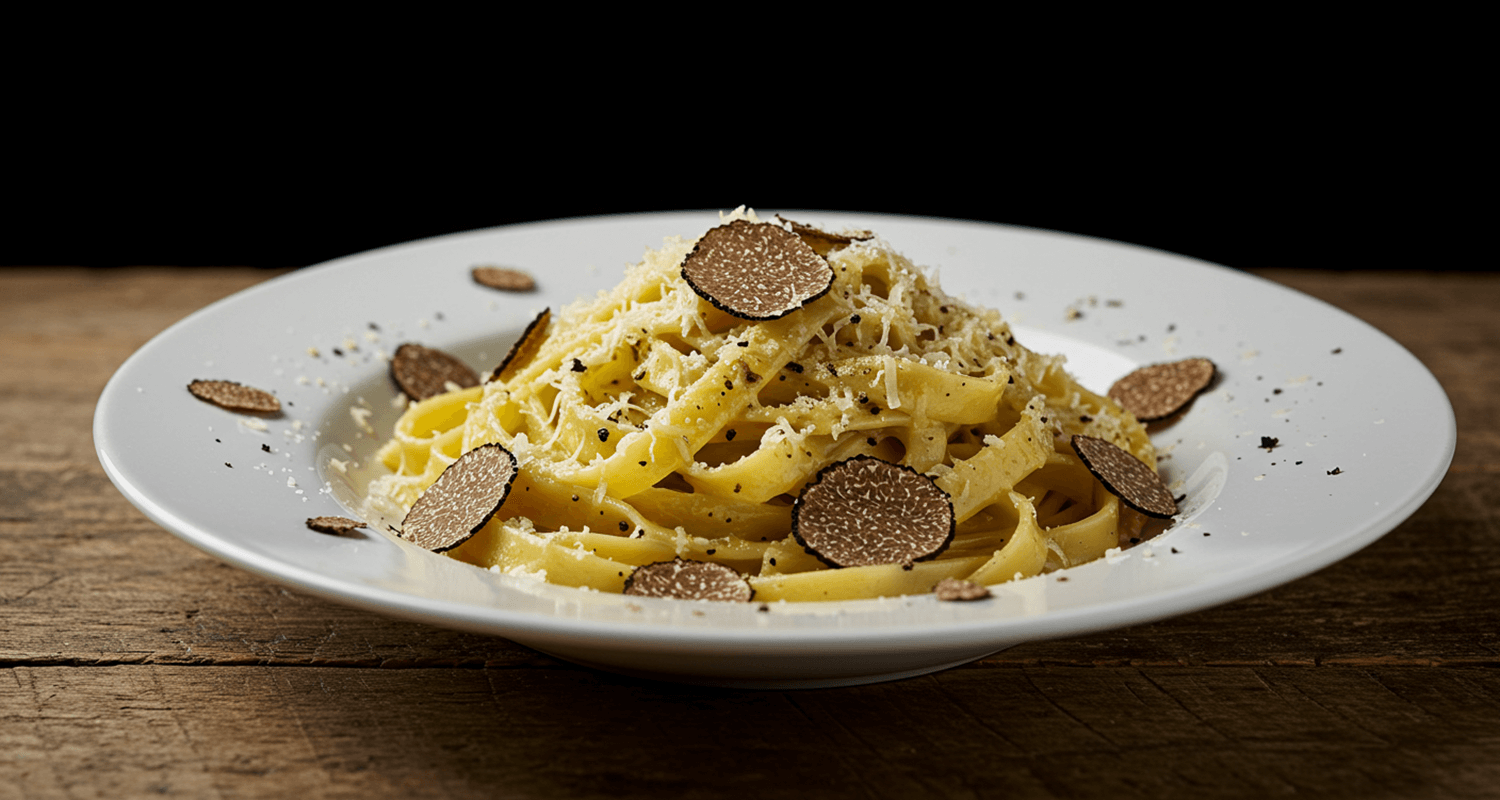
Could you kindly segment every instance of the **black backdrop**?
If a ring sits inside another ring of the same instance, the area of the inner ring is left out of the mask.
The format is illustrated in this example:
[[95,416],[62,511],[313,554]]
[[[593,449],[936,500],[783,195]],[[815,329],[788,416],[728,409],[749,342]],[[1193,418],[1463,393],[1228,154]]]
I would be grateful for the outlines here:
[[[624,115],[576,113],[562,121],[445,118],[388,129],[374,116],[233,118],[221,111],[208,118],[176,114],[132,128],[71,117],[68,125],[41,133],[18,149],[5,174],[11,209],[6,215],[0,265],[205,265],[300,266],[367,249],[433,235],[533,220],[639,211],[751,207],[868,211],[976,219],[1087,234],[1172,251],[1239,268],[1474,268],[1477,263],[1441,258],[1419,242],[1433,232],[1418,222],[1424,203],[1408,189],[1410,166],[1373,156],[1370,144],[1346,139],[1347,129],[1331,123],[1287,133],[1266,124],[1230,126],[1222,117],[1189,126],[1069,126],[1008,133],[1004,123],[972,116],[937,124],[867,129],[811,126],[811,130],[785,131],[762,125],[743,135]],[[1449,228],[1467,224],[1457,217],[1439,222]]]
[[839,15],[835,33],[804,18],[795,59],[767,44],[781,14],[746,14],[708,40],[675,38],[708,29],[704,19],[646,13],[661,40],[630,37],[613,22],[643,16],[634,6],[608,21],[580,18],[567,6],[560,29],[488,24],[467,16],[381,15],[382,35],[354,35],[341,17],[331,29],[306,18],[238,14],[232,25],[153,26],[135,9],[81,27],[66,8],[56,26],[22,25],[1,60],[11,77],[3,126],[8,142],[0,172],[0,265],[139,264],[297,266],[414,238],[522,221],[616,212],[749,206],[891,212],[986,220],[1088,234],[1177,252],[1236,267],[1490,269],[1494,258],[1463,257],[1450,243],[1490,224],[1487,204],[1458,199],[1460,187],[1484,187],[1481,108],[1462,87],[1482,63],[1482,50],[1446,44],[1440,56],[1405,47],[1408,30],[1371,35],[1366,18],[1235,14],[1236,38],[1196,17],[1184,36],[1180,16],[1127,13],[1048,26],[1009,21],[1003,29],[943,14]]

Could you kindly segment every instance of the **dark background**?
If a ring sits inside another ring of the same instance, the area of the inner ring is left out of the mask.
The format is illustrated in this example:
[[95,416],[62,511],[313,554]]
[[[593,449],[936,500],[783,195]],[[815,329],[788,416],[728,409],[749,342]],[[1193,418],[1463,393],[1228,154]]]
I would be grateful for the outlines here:
[[1285,267],[1326,269],[1423,268],[1406,246],[1409,223],[1381,188],[1343,164],[1230,152],[1087,149],[1057,143],[1008,154],[969,137],[943,152],[932,139],[883,153],[872,147],[841,154],[781,150],[768,144],[758,151],[619,147],[590,152],[582,141],[563,146],[499,137],[487,148],[472,143],[441,153],[427,141],[394,151],[383,145],[277,142],[273,152],[245,151],[243,139],[219,148],[145,146],[54,158],[25,178],[26,205],[10,216],[0,262],[6,265],[202,265],[303,266],[346,254],[427,236],[526,221],[623,212],[750,207],[867,211],[983,220],[1078,233],[1139,244],[1240,268]]
[[1088,82],[1036,89],[1020,79],[931,92],[900,74],[853,73],[832,89],[708,75],[697,89],[637,76],[588,85],[586,92],[500,81],[438,91],[429,83],[351,71],[287,85],[247,69],[197,86],[190,64],[172,62],[154,72],[94,73],[86,87],[37,84],[10,126],[21,137],[4,166],[5,211],[0,266],[241,265],[293,268],[376,247],[434,235],[534,220],[641,211],[750,207],[882,212],[983,220],[1091,235],[1171,251],[1238,268],[1367,269],[1489,269],[1493,260],[1459,256],[1444,244],[1479,225],[1478,206],[1454,206],[1437,185],[1450,177],[1455,148],[1441,146],[1443,118],[1431,115],[1420,139],[1391,124],[1439,108],[1414,82],[1383,79],[1353,86],[1338,76],[1271,82],[1253,68],[1184,82],[1194,71],[1174,66],[1170,79],[1092,73]]
[[1233,13],[1233,22],[1133,8],[1086,16],[1069,7],[1043,20],[1010,11],[989,22],[933,8],[900,15],[755,9],[723,18],[621,6],[585,16],[569,5],[540,23],[455,13],[269,14],[179,15],[124,8],[87,15],[59,6],[49,18],[18,20],[0,57],[8,76],[0,170],[0,265],[115,265],[135,264],[297,266],[427,236],[525,221],[621,212],[750,206],[905,213],[992,221],[1092,235],[1172,251],[1239,268],[1368,269],[1491,269],[1494,259],[1453,245],[1488,226],[1489,175],[1483,53],[1465,20],[1300,11],[1294,15]]

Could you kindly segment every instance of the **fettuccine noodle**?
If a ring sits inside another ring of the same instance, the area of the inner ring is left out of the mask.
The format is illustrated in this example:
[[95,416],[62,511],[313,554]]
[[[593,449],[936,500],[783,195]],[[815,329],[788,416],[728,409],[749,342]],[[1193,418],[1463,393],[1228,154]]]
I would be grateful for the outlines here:
[[[1154,468],[1156,458],[1143,426],[1109,399],[1083,388],[1064,371],[1061,357],[1034,354],[1017,343],[999,314],[945,295],[930,278],[879,238],[849,242],[806,236],[835,272],[831,291],[782,318],[756,322],[733,317],[701,298],[681,277],[681,264],[695,242],[673,237],[630,270],[618,288],[555,313],[535,354],[502,379],[410,404],[378,456],[392,472],[372,483],[366,513],[397,522],[447,465],[478,445],[498,442],[516,456],[520,474],[495,519],[447,556],[504,572],[539,576],[558,584],[619,593],[634,567],[676,558],[724,563],[746,576],[758,601],[837,600],[930,592],[946,576],[994,584],[1098,559],[1140,518],[1103,487],[1065,444],[1075,432],[1107,439]],[[907,466],[930,477],[953,500],[956,538],[935,560],[833,569],[803,549],[790,534],[792,501],[824,466],[862,454]],[[726,216],[759,222],[751,210]]]

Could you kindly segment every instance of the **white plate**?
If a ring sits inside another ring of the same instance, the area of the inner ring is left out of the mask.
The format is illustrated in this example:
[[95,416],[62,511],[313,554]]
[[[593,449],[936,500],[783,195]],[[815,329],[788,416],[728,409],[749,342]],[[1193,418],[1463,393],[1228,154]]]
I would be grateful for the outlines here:
[[[1148,544],[1082,567],[1000,586],[986,602],[940,603],[929,596],[824,604],[731,605],[622,598],[497,575],[425,552],[383,534],[331,537],[304,528],[307,516],[349,515],[358,485],[329,468],[329,458],[351,459],[367,468],[378,438],[361,434],[349,409],[367,403],[375,431],[388,431],[397,415],[382,353],[412,340],[461,354],[480,370],[493,366],[536,312],[612,286],[627,266],[668,235],[696,236],[718,222],[714,212],[632,215],[531,224],[436,238],[347,257],[275,279],[203,309],[154,338],[122,366],[101,395],[93,429],[101,462],[120,490],[147,515],[188,542],[230,563],[306,592],[390,615],[502,636],[575,662],[666,679],[746,686],[822,686],[886,680],[958,665],[1021,642],[1076,635],[1182,614],[1251,595],[1320,569],[1366,546],[1414,512],[1436,488],[1451,458],[1456,436],[1451,406],[1432,375],[1400,345],[1352,316],[1296,292],[1223,267],[1118,243],[998,225],[916,218],[792,211],[788,217],[813,224],[872,228],[920,264],[936,267],[947,291],[1002,310],[1031,349],[1068,353],[1073,372],[1098,391],[1135,365],[1202,355],[1218,363],[1223,378],[1176,423],[1152,432],[1184,511],[1173,528]],[[189,395],[184,386],[195,378],[228,379],[276,391],[289,407],[263,431]],[[515,265],[540,277],[539,293],[515,296],[475,286],[467,271],[481,262]]]

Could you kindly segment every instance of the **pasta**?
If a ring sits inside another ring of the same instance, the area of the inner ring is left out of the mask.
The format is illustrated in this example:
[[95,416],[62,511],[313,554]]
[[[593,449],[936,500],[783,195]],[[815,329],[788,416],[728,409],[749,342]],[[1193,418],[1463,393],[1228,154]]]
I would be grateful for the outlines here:
[[[620,592],[636,567],[679,558],[727,565],[745,577],[758,601],[838,600],[930,592],[945,577],[991,585],[1097,559],[1143,521],[1098,481],[1065,443],[1075,433],[1109,440],[1154,469],[1155,455],[1142,424],[1109,399],[1083,388],[1064,370],[1062,358],[1032,353],[1016,342],[1001,315],[945,295],[931,278],[879,238],[830,235],[783,221],[764,222],[743,208],[724,218],[794,230],[833,268],[829,290],[777,319],[743,320],[700,296],[681,274],[695,242],[673,237],[630,270],[618,288],[544,318],[536,340],[494,380],[410,404],[378,456],[391,471],[370,485],[366,519],[399,520],[450,463],[483,444],[498,443],[514,454],[518,467],[514,485],[494,519],[445,555],[479,566],[605,592]],[[950,498],[955,529],[950,543],[930,560],[832,568],[792,536],[792,505],[821,469],[858,456],[874,457],[925,475]]]

